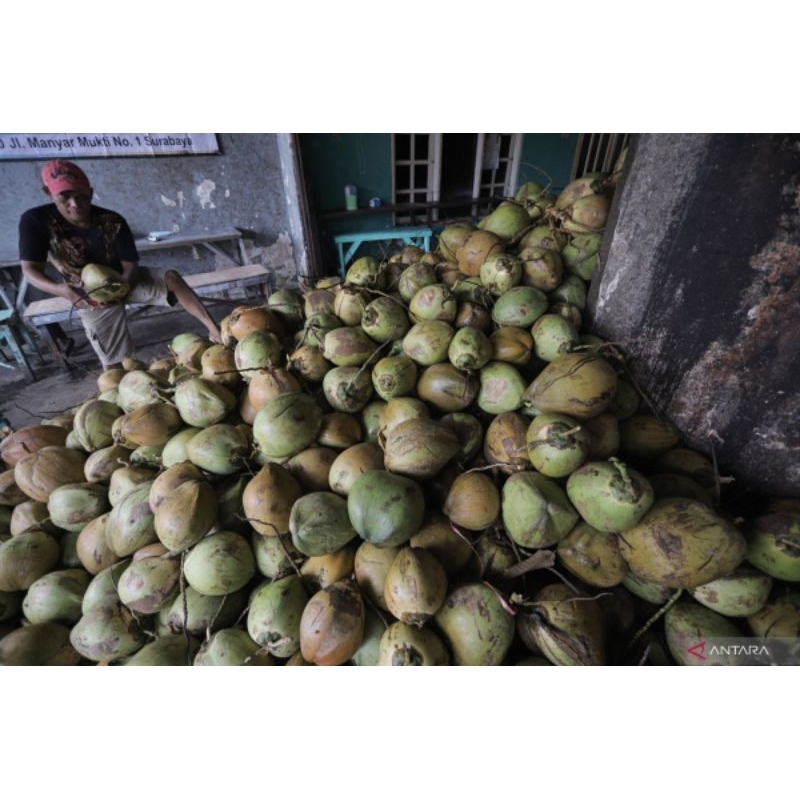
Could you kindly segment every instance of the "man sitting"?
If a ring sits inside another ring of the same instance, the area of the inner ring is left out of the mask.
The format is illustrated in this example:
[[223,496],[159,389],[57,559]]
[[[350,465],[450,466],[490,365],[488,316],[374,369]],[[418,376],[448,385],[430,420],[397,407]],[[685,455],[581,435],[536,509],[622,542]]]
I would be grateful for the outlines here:
[[[31,285],[44,292],[67,299],[78,313],[89,341],[104,369],[119,365],[123,359],[134,355],[135,348],[128,326],[125,303],[159,306],[180,306],[206,328],[211,341],[220,342],[220,329],[199,298],[178,272],[138,266],[139,257],[129,225],[119,213],[92,204],[93,190],[85,173],[73,162],[57,159],[45,163],[41,172],[44,192],[52,202],[29,209],[22,214],[19,225],[20,259],[23,274]],[[119,273],[130,289],[124,299],[100,304],[82,289],[81,269],[91,263],[106,266]],[[46,276],[45,268],[48,261],[58,272],[62,280],[53,280]]]

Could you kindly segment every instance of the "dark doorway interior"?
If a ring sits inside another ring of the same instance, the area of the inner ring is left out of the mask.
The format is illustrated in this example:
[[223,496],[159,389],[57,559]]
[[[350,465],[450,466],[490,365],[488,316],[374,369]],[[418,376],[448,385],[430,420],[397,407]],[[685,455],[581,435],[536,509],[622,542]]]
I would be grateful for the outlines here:
[[447,216],[468,216],[471,212],[471,204],[478,135],[473,133],[462,134],[442,134],[440,185],[440,200]]

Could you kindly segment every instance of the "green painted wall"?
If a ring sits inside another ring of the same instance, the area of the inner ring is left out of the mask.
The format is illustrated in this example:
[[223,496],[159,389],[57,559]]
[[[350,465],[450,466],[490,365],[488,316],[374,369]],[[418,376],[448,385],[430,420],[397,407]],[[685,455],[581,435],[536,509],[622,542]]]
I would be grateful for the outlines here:
[[[392,179],[391,134],[301,134],[300,139],[304,170],[311,189],[311,199],[316,213],[345,210],[344,186],[351,183],[357,187],[359,207],[365,207],[371,197],[378,197],[387,202],[391,201]],[[522,162],[519,175],[519,185],[529,180],[547,183],[549,177],[554,188],[560,189],[568,182],[578,134],[526,133],[523,141]]]
[[550,191],[555,194],[569,182],[572,165],[579,134],[541,133],[533,134],[527,133],[524,138],[520,170],[518,176],[517,188],[528,181],[535,181],[543,185],[550,183]]
[[392,189],[391,134],[300,134],[300,140],[304,171],[311,190],[311,199],[316,214],[345,210],[345,198],[344,187],[349,184],[356,185],[359,207],[366,207],[371,197],[379,197],[385,203],[390,202]]

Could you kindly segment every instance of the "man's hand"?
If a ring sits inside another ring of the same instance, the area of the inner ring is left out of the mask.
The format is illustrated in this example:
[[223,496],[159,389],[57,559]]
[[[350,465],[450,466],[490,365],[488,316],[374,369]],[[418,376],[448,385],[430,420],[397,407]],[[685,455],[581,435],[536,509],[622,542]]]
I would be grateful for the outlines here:
[[23,260],[21,263],[22,273],[32,286],[48,294],[61,297],[65,299],[76,308],[82,309],[98,307],[79,286],[74,286],[62,281],[53,281],[44,274],[45,262],[32,262]]
[[61,288],[58,294],[69,302],[75,309],[87,309],[100,307],[100,304],[92,301],[88,294],[80,287],[65,283],[57,285]]

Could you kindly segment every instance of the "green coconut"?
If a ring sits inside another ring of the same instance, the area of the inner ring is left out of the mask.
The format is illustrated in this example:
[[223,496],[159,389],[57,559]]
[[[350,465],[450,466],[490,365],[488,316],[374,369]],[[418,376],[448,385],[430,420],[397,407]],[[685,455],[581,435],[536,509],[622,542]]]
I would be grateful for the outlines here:
[[563,488],[553,479],[532,470],[524,470],[511,474],[503,485],[501,511],[503,523],[509,537],[522,548],[531,549],[549,547],[563,539],[579,520],[579,516]]
[[535,596],[534,602],[519,619],[518,628],[524,641],[530,642],[554,664],[560,666],[603,666],[606,662],[606,632],[603,614],[597,602],[584,594],[564,584],[551,584],[539,590]]
[[207,480],[188,480],[176,487],[156,508],[154,516],[154,525],[157,538],[172,552],[179,552],[190,547],[201,539],[208,533],[216,522],[218,507],[218,499],[213,486]]
[[273,581],[265,581],[256,588],[251,597],[246,622],[247,631],[251,638],[268,653],[278,658],[289,658],[300,650],[300,624],[302,615],[310,597],[300,576],[291,574]]
[[441,636],[429,627],[418,627],[398,621],[386,627],[382,627],[382,632],[378,643],[377,666],[450,666],[450,656]]
[[654,491],[648,480],[639,472],[614,457],[606,461],[587,462],[570,473],[566,483],[566,492],[572,503],[585,521],[597,529],[612,532],[622,532],[636,524],[654,503]]
[[686,498],[666,498],[656,502],[637,524],[619,534],[620,550],[634,576],[664,587],[690,589],[701,586],[729,574],[743,562],[747,554],[746,540],[740,529],[701,502]]
[[316,556],[335,552],[356,537],[356,532],[349,518],[347,500],[334,492],[328,491],[318,491],[305,494],[297,499],[292,506],[289,519],[289,528],[293,544],[297,550],[308,556]]
[[[313,397],[301,392],[291,392],[266,400],[257,413],[252,425],[254,442],[260,451],[267,459],[278,461],[287,460],[309,446],[315,439],[322,424],[323,410]],[[371,380],[367,371],[366,380]]]
[[382,470],[373,470],[363,474],[354,481],[347,496],[347,506],[349,518],[353,527],[361,538],[379,547],[391,547],[404,545],[421,526],[425,512],[425,500],[423,491],[416,481],[405,476]]
[[265,577],[272,579],[282,577],[294,571],[307,558],[292,545],[290,534],[271,536],[263,536],[254,530],[251,534],[251,542],[258,571]]
[[155,518],[150,502],[153,481],[147,481],[137,485],[124,495],[109,513],[104,526],[104,536],[106,544],[119,558],[131,555],[142,547],[156,541]]
[[549,362],[527,388],[523,400],[526,410],[533,414],[550,412],[564,414],[582,420],[597,416],[608,408],[616,393],[618,381],[616,372],[605,358],[596,354],[568,353]]
[[498,594],[485,583],[467,583],[451,589],[441,607],[434,616],[435,627],[441,634],[449,647],[455,666],[497,666],[503,663],[514,639],[515,627],[514,619],[502,602]]
[[194,659],[193,666],[273,666],[277,663],[271,655],[263,651],[260,645],[253,640],[246,631],[235,628],[225,628],[215,633],[202,644]]
[[180,560],[174,557],[153,556],[144,558],[137,558],[121,573],[118,584],[119,600],[131,610],[140,614],[153,614],[170,605],[179,591],[180,571]]
[[[742,663],[736,653],[731,653],[724,647],[715,649],[714,645],[723,644],[732,639],[741,642],[743,635],[737,626],[728,618],[690,599],[681,599],[666,612],[664,619],[664,633],[669,652],[677,664],[683,666],[726,666]],[[758,645],[757,640],[753,639],[753,644]]]
[[[175,390],[173,398],[176,407],[182,421],[186,425],[199,428],[204,428],[219,422],[237,406],[237,397],[230,389],[217,382],[207,380],[201,377],[191,377],[178,384]],[[182,426],[178,426],[163,440],[164,444]]]
[[189,550],[184,562],[184,572],[187,583],[199,593],[209,596],[221,596],[230,594],[246,586],[257,572],[254,554],[247,537],[234,531],[221,530],[214,532],[202,539]]
[[71,645],[83,656],[93,662],[108,661],[123,658],[131,655],[143,647],[148,640],[147,634],[140,625],[134,613],[121,603],[119,602],[94,606],[83,614],[70,631],[69,638]]
[[168,607],[160,612],[165,620],[167,630],[172,633],[180,633],[185,631],[194,636],[204,636],[224,628],[236,625],[247,608],[249,593],[248,589],[244,588],[228,595],[212,596],[202,594],[186,584]]
[[174,634],[162,635],[146,644],[134,654],[126,658],[120,659],[120,666],[143,667],[158,667],[191,666],[200,647],[200,643],[195,638]]
[[745,531],[747,542],[747,559],[754,566],[773,578],[793,583],[800,582],[800,513],[788,511],[781,511],[759,516],[748,522]]
[[591,437],[587,429],[573,418],[562,414],[543,413],[534,418],[526,432],[526,445],[528,457],[536,470],[551,478],[562,478],[567,476],[586,462],[592,445]]
[[120,378],[117,388],[117,404],[126,414],[140,406],[149,404],[156,401],[167,399],[172,393],[172,385],[162,376],[146,370],[137,369],[125,372]]
[[0,666],[75,666],[82,663],[81,655],[70,643],[70,628],[65,624],[54,622],[44,622],[27,625],[11,631],[0,639]]
[[478,225],[479,229],[493,232],[506,242],[510,242],[531,226],[531,219],[526,207],[522,203],[510,200],[504,200],[488,215],[482,218]]
[[47,502],[47,509],[50,513],[50,518],[57,527],[62,528],[66,531],[80,532],[84,525],[109,510],[109,505],[106,487],[101,484],[82,481],[78,483],[68,483],[54,489]]
[[223,476],[232,475],[240,471],[246,466],[251,449],[250,437],[242,426],[221,422],[210,425],[189,438],[185,446],[186,454],[190,462],[206,472]]
[[125,412],[116,404],[102,399],[92,399],[80,405],[73,419],[73,431],[81,446],[87,453],[92,453],[113,443],[112,427],[115,420]]
[[761,611],[768,601],[773,585],[773,579],[760,570],[741,566],[729,574],[689,590],[693,598],[703,605],[727,617],[749,617]]
[[81,285],[84,290],[94,302],[102,304],[111,303],[123,299],[130,290],[128,283],[118,271],[104,265],[93,263],[88,263],[81,270]]
[[31,584],[26,593],[22,605],[22,610],[26,620],[31,623],[59,622],[70,625],[76,622],[82,614],[82,598],[92,578],[84,569],[64,569],[50,572],[43,575]]

